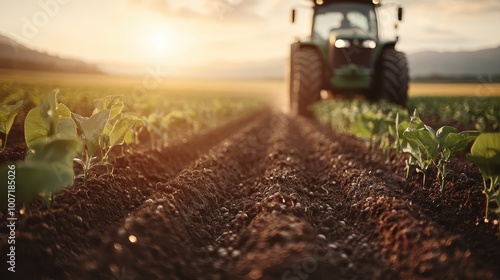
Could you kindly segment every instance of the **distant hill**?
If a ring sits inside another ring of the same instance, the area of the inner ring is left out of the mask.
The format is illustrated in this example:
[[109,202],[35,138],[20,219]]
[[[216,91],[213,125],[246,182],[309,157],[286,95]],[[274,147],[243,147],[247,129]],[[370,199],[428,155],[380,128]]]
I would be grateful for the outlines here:
[[453,77],[462,77],[466,79],[474,77],[477,80],[479,76],[487,77],[500,75],[500,46],[496,48],[473,51],[447,52],[434,52],[432,51],[409,54],[408,57],[410,68],[410,73],[413,78],[432,77],[440,78]]
[[8,37],[0,35],[0,69],[15,69],[26,70],[43,71],[60,72],[83,73],[102,74],[103,72],[98,69],[97,65],[89,64],[79,60],[62,58],[60,57],[51,55],[31,49]]
[[[423,52],[407,54],[410,68],[410,75],[414,81],[457,82],[500,82],[500,47],[475,51],[445,52]],[[257,61],[244,63],[222,62],[213,63],[192,70],[185,75],[207,78],[243,78],[247,79],[260,78],[283,79],[285,72],[285,67],[287,63],[287,59],[283,57],[261,61]]]

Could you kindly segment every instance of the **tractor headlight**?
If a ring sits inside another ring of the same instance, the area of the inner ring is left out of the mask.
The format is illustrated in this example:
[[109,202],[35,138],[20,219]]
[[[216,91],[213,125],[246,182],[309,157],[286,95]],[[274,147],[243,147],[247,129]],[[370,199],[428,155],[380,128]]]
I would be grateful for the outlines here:
[[365,48],[373,49],[376,48],[377,44],[374,40],[365,40],[362,42],[362,46]]
[[350,43],[348,40],[338,39],[335,42],[334,46],[337,48],[349,48],[351,44]]

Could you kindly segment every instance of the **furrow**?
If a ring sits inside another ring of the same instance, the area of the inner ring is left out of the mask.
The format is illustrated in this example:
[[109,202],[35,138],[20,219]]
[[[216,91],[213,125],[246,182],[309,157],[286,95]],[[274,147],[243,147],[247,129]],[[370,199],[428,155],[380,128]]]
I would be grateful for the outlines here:
[[[322,155],[327,160],[322,163],[326,169],[323,173],[325,188],[334,192],[333,197],[338,199],[331,201],[329,196],[325,196],[323,200],[328,201],[343,215],[346,223],[363,232],[373,232],[373,237],[379,245],[382,253],[393,271],[397,272],[399,278],[425,279],[431,277],[435,279],[494,279],[493,273],[478,262],[472,255],[466,244],[459,237],[449,233],[427,217],[414,205],[395,190],[402,185],[401,179],[391,176],[385,177],[383,170],[370,170],[365,166],[369,166],[370,151],[360,144],[356,144],[350,137],[336,135],[322,129],[316,125],[312,130],[310,124],[306,134],[314,140],[317,151],[316,157]],[[359,151],[359,153],[345,152],[347,151]]]
[[[31,275],[32,271],[37,271],[40,278],[48,277],[58,279],[62,278],[67,271],[80,264],[79,259],[91,248],[99,244],[101,236],[106,232],[115,230],[126,216],[145,201],[154,193],[156,184],[173,178],[211,148],[249,124],[265,117],[254,114],[224,126],[192,138],[189,142],[169,147],[162,151],[142,151],[134,154],[116,158],[114,175],[104,175],[90,179],[85,187],[81,181],[77,181],[75,187],[63,190],[55,196],[51,209],[47,209],[45,205],[39,200],[34,201],[31,206],[27,208],[29,218],[20,220],[17,226],[18,259],[33,260],[26,262],[19,262],[18,274],[22,279],[24,274]],[[7,254],[6,247],[2,245],[2,255]],[[259,115],[268,115],[270,111],[262,111]],[[29,248],[39,248],[36,252]]]
[[166,279],[184,279],[188,278],[211,279],[214,275],[201,276],[208,268],[212,268],[215,261],[209,257],[210,240],[214,241],[228,228],[221,217],[225,216],[220,210],[234,199],[230,190],[235,189],[255,180],[255,176],[261,176],[259,169],[273,135],[273,118],[266,115],[237,134],[219,144],[204,156],[199,159],[188,169],[183,170],[175,179],[157,186],[157,192],[126,219],[118,230],[107,234],[101,245],[85,259],[83,269],[87,274],[84,278],[93,279],[103,274],[119,274],[126,271],[141,278]]

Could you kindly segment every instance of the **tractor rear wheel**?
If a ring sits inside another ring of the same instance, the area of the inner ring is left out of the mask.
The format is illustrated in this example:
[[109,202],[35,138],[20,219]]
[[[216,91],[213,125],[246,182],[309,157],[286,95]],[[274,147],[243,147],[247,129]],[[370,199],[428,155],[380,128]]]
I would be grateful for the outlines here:
[[406,107],[408,98],[409,71],[406,57],[404,53],[391,49],[387,49],[382,52],[380,67],[380,78],[379,85],[380,83],[379,93],[381,98],[393,103]]
[[293,54],[291,66],[290,100],[291,109],[292,115],[299,115],[309,117],[313,115],[309,108],[313,103],[320,100],[320,94],[323,82],[323,62],[317,51],[311,48],[304,48],[297,51]]

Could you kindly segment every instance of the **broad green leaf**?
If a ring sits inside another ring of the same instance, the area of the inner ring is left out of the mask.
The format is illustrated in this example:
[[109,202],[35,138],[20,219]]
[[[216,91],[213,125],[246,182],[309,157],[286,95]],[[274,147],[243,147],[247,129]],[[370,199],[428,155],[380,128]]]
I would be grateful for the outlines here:
[[95,114],[88,118],[73,113],[73,117],[78,125],[83,134],[86,151],[91,158],[99,148],[99,140],[106,125],[109,119],[110,110],[106,109]]
[[0,132],[2,133],[9,134],[11,128],[13,124],[15,118],[21,108],[23,104],[23,101],[18,101],[16,104],[12,105],[1,105],[0,108]]
[[450,133],[455,133],[455,134],[459,131],[455,128],[450,126],[442,126],[436,133],[436,137],[439,143],[439,145],[443,145],[447,137]]
[[113,105],[112,105],[110,109],[110,116],[108,121],[102,133],[102,134],[106,135],[110,135],[109,134],[118,120],[120,118],[121,118],[122,113],[121,113],[124,106],[125,105],[121,102],[118,103]]
[[[25,138],[28,148],[34,151],[37,147],[50,140],[51,137],[61,137],[61,139],[73,139],[77,136],[73,129],[75,125],[71,119],[71,111],[62,103],[57,104],[57,98],[58,90],[54,90],[46,96],[46,97],[40,105],[30,110],[25,120],[24,126],[25,130]],[[64,120],[60,125],[60,119],[64,119]]]
[[464,150],[468,144],[479,136],[481,132],[475,131],[466,131],[458,133],[449,133],[446,138],[443,144],[443,151],[445,155],[446,159],[448,159],[455,154]]
[[477,165],[483,174],[489,177],[500,176],[500,133],[483,133],[477,137],[471,149],[471,154],[466,157],[476,165]]
[[110,111],[110,115],[109,119],[112,120],[114,120],[122,111],[124,107],[124,103],[122,101],[111,106]]
[[[20,204],[22,203],[29,202],[32,198],[41,193],[50,193],[58,191],[65,187],[72,185],[74,180],[73,159],[80,148],[80,143],[75,140],[61,140],[57,139],[43,144],[35,154],[26,158],[25,162],[16,164],[15,172],[16,176],[16,203]],[[0,167],[0,180],[7,183],[8,166]],[[5,207],[7,192],[0,192],[0,206]]]
[[48,117],[48,115],[43,113],[45,110],[45,106],[41,105],[34,108],[27,114],[24,125],[25,137],[26,143],[29,149],[34,150],[40,145],[46,142],[48,138],[50,129],[52,122]]
[[72,113],[72,117],[75,121],[77,125],[80,129],[82,129],[81,124],[82,126],[82,123],[89,119],[89,118],[81,116],[81,115],[74,113]]
[[397,127],[397,133],[398,137],[402,137],[405,130],[407,130],[409,128],[410,124],[408,121],[404,121],[400,123]]
[[62,118],[71,118],[71,112],[67,107],[67,106],[61,103],[57,104],[57,112],[59,117]]
[[82,131],[87,141],[94,143],[98,143],[99,136],[101,135],[103,131],[105,126],[109,119],[110,112],[109,108],[94,115],[87,119],[83,119],[80,123]]
[[124,139],[127,134],[136,123],[140,121],[140,119],[132,117],[124,117],[117,122],[109,134],[109,148],[111,148],[117,145],[119,145],[123,144],[124,140]]
[[137,133],[141,130],[144,125],[144,123],[142,119],[138,117],[134,117],[135,121],[135,123],[127,133],[124,138],[124,142],[125,144],[129,144],[138,143]]
[[110,109],[110,107],[115,101],[120,99],[121,96],[117,95],[110,95],[100,99],[95,99],[94,102],[94,108],[95,108],[92,114],[93,115],[94,115],[104,110],[109,109]]
[[60,139],[68,140],[77,139],[77,127],[75,122],[73,119],[66,117],[62,117],[64,118],[60,118],[58,123],[57,126],[55,138]]
[[420,130],[412,131],[407,129],[403,134],[406,139],[412,146],[416,146],[427,155],[428,159],[433,160],[437,159],[439,155],[438,150],[438,144],[434,134],[430,131],[426,130]]
[[435,130],[431,127],[427,125],[424,124],[424,126],[425,130],[429,131],[433,136],[433,138],[436,138],[436,134]]
[[34,162],[41,162],[48,163],[53,162],[57,162],[66,165],[73,167],[73,160],[76,155],[81,149],[81,145],[79,141],[75,139],[70,140],[60,139],[55,139],[46,143],[34,154],[26,158],[25,163],[27,166]]
[[425,125],[424,124],[418,116],[418,114],[417,110],[415,110],[413,115],[410,120],[410,126],[411,128],[416,130],[419,129],[423,129]]

